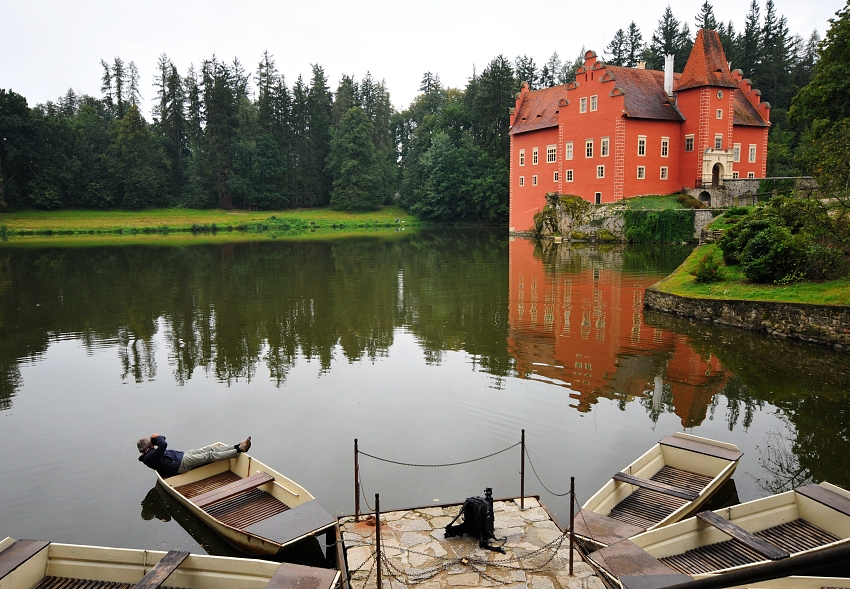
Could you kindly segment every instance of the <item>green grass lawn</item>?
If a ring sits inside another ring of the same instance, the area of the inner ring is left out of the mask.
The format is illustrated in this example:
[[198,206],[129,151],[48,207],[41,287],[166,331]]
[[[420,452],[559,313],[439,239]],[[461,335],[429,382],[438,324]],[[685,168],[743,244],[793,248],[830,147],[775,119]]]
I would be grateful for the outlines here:
[[673,294],[697,298],[807,303],[825,305],[850,305],[850,278],[819,283],[813,282],[797,282],[785,285],[755,284],[746,280],[741,271],[740,266],[727,266],[723,268],[724,280],[720,282],[697,284],[694,276],[689,273],[703,256],[710,252],[719,257],[723,255],[717,244],[706,244],[695,249],[691,254],[675,272],[655,285],[658,290]]
[[265,232],[285,223],[310,231],[338,231],[367,230],[379,227],[416,226],[419,222],[413,217],[398,207],[384,207],[376,211],[362,212],[344,212],[324,208],[253,212],[241,211],[177,209],[157,209],[138,211],[90,211],[74,210],[52,211],[28,211],[8,213],[0,213],[0,228],[6,236],[15,239],[29,236],[118,234],[135,235],[141,232],[154,231],[161,233],[193,231],[193,227],[206,232],[213,231],[213,224],[216,231]]
[[634,210],[682,209],[687,207],[677,200],[677,195],[654,195],[650,196],[637,197],[625,199],[625,202],[628,208]]

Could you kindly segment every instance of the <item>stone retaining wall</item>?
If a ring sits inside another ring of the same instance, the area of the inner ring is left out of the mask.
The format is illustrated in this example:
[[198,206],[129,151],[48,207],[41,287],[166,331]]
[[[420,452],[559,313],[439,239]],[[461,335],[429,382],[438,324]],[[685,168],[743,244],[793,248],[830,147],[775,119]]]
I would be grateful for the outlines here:
[[777,337],[797,339],[809,342],[831,346],[838,350],[850,351],[850,307],[737,300],[723,300],[692,298],[663,292],[649,287],[645,292],[643,307],[680,316],[693,318],[718,324],[766,332]]

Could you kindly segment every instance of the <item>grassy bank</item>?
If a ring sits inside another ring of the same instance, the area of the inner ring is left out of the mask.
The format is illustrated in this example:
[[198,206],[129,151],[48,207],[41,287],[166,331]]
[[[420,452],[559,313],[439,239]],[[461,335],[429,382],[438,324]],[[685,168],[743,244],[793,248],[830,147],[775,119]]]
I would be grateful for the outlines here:
[[825,305],[850,305],[850,278],[823,282],[797,282],[784,285],[756,284],[748,282],[738,266],[727,266],[723,268],[723,281],[698,284],[690,273],[702,257],[711,252],[721,258],[722,253],[716,244],[706,244],[695,249],[675,272],[655,285],[658,290],[677,295],[699,298],[806,303]]
[[0,214],[0,237],[7,239],[60,236],[70,237],[163,235],[175,233],[214,234],[228,233],[243,234],[287,234],[355,232],[418,226],[417,220],[399,208],[386,207],[377,211],[363,212],[345,212],[328,209],[313,209],[253,212],[241,211],[175,209],[158,209],[139,211],[87,211],[75,210],[53,211],[28,211]]

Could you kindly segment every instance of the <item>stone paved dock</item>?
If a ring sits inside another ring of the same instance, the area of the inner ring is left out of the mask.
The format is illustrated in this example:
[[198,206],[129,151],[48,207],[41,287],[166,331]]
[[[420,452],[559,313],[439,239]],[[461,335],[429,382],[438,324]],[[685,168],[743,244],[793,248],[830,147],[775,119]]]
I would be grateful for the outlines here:
[[[503,545],[506,555],[479,548],[477,540],[467,535],[448,539],[444,538],[444,529],[460,511],[461,506],[431,507],[412,510],[393,511],[381,514],[381,542],[387,564],[382,569],[383,589],[456,589],[482,587],[507,587],[511,589],[606,589],[590,566],[583,562],[578,552],[574,552],[574,576],[568,576],[569,542],[568,536],[561,543],[562,532],[536,499],[526,497],[524,512],[519,509],[519,499],[494,502],[495,532],[498,539],[507,538]],[[352,516],[340,520],[347,556],[351,589],[376,589],[376,573],[374,564],[375,532],[374,521],[355,523]]]

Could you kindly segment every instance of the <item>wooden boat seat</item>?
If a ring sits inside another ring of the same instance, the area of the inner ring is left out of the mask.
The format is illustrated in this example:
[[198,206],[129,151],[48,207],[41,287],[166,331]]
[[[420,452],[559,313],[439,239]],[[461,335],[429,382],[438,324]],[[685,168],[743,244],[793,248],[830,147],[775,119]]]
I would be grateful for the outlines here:
[[270,482],[274,481],[274,477],[263,472],[250,476],[195,496],[191,498],[192,502],[202,509],[213,504],[235,496],[244,492],[252,490]]
[[40,552],[49,545],[49,542],[32,540],[18,540],[0,552],[0,580]]
[[663,575],[674,574],[678,572],[670,568],[629,540],[623,540],[591,553],[590,557],[596,564],[616,578],[627,575]]
[[[691,575],[710,573],[727,568],[760,562],[765,560],[764,556],[736,538],[695,548],[682,553],[659,558],[660,562],[682,574]],[[754,535],[769,542],[781,550],[785,550],[792,554],[809,550],[838,541],[837,537],[802,519],[798,519],[756,532]]]
[[687,489],[681,488],[651,480],[645,479],[622,472],[619,472],[613,475],[612,479],[636,486],[683,499],[687,501],[694,501],[699,497],[699,493]]
[[829,507],[845,515],[850,516],[850,499],[838,494],[818,485],[813,484],[797,488],[795,491],[802,495]]
[[699,441],[683,438],[676,436],[668,436],[659,441],[660,444],[690,451],[731,461],[738,461],[744,453],[742,451],[729,449]]
[[338,571],[287,563],[282,563],[268,583],[265,589],[330,589],[337,579]]
[[786,551],[778,548],[772,544],[758,537],[711,511],[699,512],[696,517],[732,537],[738,540],[753,550],[766,557],[772,560],[778,560],[787,558],[791,555]]
[[312,500],[242,528],[247,532],[254,534],[281,544],[285,544],[300,537],[314,534],[335,524],[337,519],[327,512],[323,506],[316,500]]
[[603,545],[609,545],[645,532],[645,527],[640,527],[602,515],[582,508],[574,517],[574,530],[577,535]]
[[188,556],[190,552],[182,551],[170,550],[166,554],[134,587],[134,589],[155,589],[160,588],[162,584],[173,572]]

